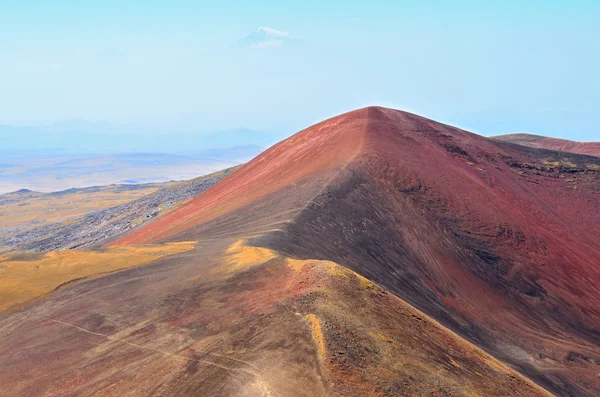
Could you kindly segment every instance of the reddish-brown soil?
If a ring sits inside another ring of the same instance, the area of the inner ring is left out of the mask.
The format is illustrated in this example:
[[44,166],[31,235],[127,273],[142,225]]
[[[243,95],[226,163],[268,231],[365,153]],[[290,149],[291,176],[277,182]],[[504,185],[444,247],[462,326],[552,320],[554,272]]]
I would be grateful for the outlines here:
[[407,113],[383,108],[366,108],[322,122],[271,148],[225,181],[179,210],[121,239],[116,244],[200,239],[231,234],[235,230],[247,230],[257,237],[252,242],[302,259],[324,259],[336,261],[383,286],[559,395],[596,395],[600,389],[600,290],[600,158],[533,149],[492,140]]
[[600,391],[600,167],[600,158],[535,149],[492,140],[404,112],[371,106],[317,124],[276,145],[186,205],[111,243],[115,245],[198,240],[198,248],[148,265],[66,287],[44,300],[0,317],[0,383],[10,395],[282,395],[517,396],[546,395],[543,387],[560,396],[597,396]]
[[492,137],[494,139],[526,146],[557,151],[588,155],[600,157],[600,142],[580,142],[528,134],[508,134]]
[[[136,242],[155,242],[200,227],[221,216],[234,213],[238,209],[250,206],[257,216],[226,223],[219,222],[219,226],[231,233],[247,234],[255,230],[263,232],[267,217],[274,227],[287,220],[304,205],[344,167],[360,152],[366,120],[366,109],[325,121],[307,129],[273,147],[251,161],[217,185],[178,210],[159,219],[148,226],[122,238],[116,244],[126,244]],[[257,203],[262,203],[261,208],[256,208]]]
[[228,238],[199,245],[196,251],[62,289],[39,305],[1,317],[0,395],[13,396],[324,396],[499,396],[545,397],[549,394],[524,377],[391,294],[351,271],[331,262],[290,260],[265,249],[249,247]]

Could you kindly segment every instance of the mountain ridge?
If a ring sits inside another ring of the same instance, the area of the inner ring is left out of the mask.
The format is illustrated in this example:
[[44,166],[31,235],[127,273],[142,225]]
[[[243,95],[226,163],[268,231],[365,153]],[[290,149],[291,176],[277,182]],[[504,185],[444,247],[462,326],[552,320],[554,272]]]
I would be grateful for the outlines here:
[[[195,242],[194,248],[147,265],[67,286],[35,306],[0,317],[0,328],[9,353],[0,356],[8,377],[31,370],[19,384],[24,390],[51,390],[59,374],[80,367],[81,381],[63,374],[60,381],[66,390],[92,393],[123,381],[123,385],[144,384],[149,395],[167,385],[172,394],[251,395],[290,394],[365,395],[527,395],[595,396],[599,390],[600,340],[600,273],[596,258],[600,256],[600,158],[532,148],[488,139],[414,114],[378,107],[367,107],[320,122],[275,145],[187,203],[149,223],[100,246],[97,250],[110,252],[128,246]],[[68,359],[53,362],[49,370],[37,363],[48,361],[59,348]],[[37,372],[52,370],[46,382],[27,381]],[[107,369],[126,359],[128,372],[116,374]],[[307,390],[288,379],[303,379]],[[23,351],[12,346],[36,346]],[[38,316],[25,316],[32,309]]]
[[522,133],[515,133],[495,136],[491,137],[492,139],[536,148],[575,153],[600,157],[600,142],[588,141],[590,142],[575,141],[559,138],[548,137],[539,135]]
[[[312,126],[266,151],[229,178],[180,209],[118,240],[115,244],[185,241],[213,237],[233,237],[232,230],[248,232],[251,244],[275,250],[293,258],[328,260],[339,263],[374,281],[519,370],[543,386],[562,395],[587,395],[600,387],[592,366],[574,371],[570,352],[600,359],[599,335],[592,330],[600,320],[600,312],[593,282],[600,279],[593,259],[599,255],[597,226],[600,222],[598,198],[599,159],[509,145],[405,112],[371,106],[341,115]],[[249,195],[226,208],[221,205],[236,195],[235,189],[227,189],[228,181]],[[245,176],[244,184],[238,184],[236,176]],[[543,349],[554,352],[549,359]],[[267,184],[266,190],[251,192]],[[585,374],[585,382],[575,380]],[[532,334],[546,335],[533,339]]]

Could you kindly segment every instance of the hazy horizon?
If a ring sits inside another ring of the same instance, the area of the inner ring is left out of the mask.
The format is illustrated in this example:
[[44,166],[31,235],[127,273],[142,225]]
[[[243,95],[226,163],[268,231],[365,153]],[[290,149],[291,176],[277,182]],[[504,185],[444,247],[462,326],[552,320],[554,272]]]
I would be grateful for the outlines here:
[[[427,1],[321,2],[308,1],[298,4],[271,2],[194,2],[185,0],[139,2],[91,1],[78,3],[28,0],[0,3],[0,34],[11,39],[0,41],[0,155],[0,191],[22,188],[53,190],[97,184],[183,179],[244,162],[272,145],[324,119],[367,106],[381,106],[407,111],[485,136],[525,133],[582,141],[600,141],[595,114],[600,104],[600,56],[591,50],[600,31],[596,16],[600,15],[600,4],[589,1],[559,2],[488,2],[484,3]],[[111,155],[152,153],[153,167],[134,157]]]
[[323,4],[311,1],[300,4],[227,2],[218,4],[177,0],[170,2],[96,2],[51,4],[28,0],[0,4],[0,31],[11,40],[0,41],[0,74],[8,77],[1,82],[0,125],[25,126],[46,125],[73,119],[127,126],[136,131],[179,135],[246,128],[255,131],[268,131],[284,137],[331,116],[365,106],[378,105],[409,111],[486,136],[522,132],[583,141],[600,140],[595,111],[600,105],[600,57],[592,50],[600,31],[597,21],[600,4],[591,1],[514,3],[510,2],[396,2],[385,1]]
[[173,131],[114,124],[103,122],[91,122],[83,120],[71,120],[47,125],[20,126],[0,125],[0,135],[4,139],[0,152],[38,152],[79,154],[84,153],[165,153],[185,155],[193,155],[207,150],[249,146],[254,146],[263,150],[287,136],[283,134],[241,128],[211,132]]

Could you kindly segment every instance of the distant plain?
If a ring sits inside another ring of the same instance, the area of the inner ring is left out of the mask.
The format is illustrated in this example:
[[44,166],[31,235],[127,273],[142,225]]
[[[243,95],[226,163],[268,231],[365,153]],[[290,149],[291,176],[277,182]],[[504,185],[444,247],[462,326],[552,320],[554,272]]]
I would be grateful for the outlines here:
[[0,194],[25,189],[41,192],[54,192],[68,189],[115,184],[134,184],[163,182],[179,180],[186,180],[243,163],[262,151],[258,146],[249,145],[201,152],[190,155],[183,155],[159,153],[127,153],[94,155],[90,154],[19,152],[1,153],[2,159],[0,166]]

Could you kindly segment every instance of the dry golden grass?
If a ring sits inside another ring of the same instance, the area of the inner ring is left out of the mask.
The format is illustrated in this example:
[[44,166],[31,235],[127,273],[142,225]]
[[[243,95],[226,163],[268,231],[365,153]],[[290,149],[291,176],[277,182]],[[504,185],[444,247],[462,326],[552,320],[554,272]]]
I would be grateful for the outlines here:
[[215,273],[223,275],[227,275],[234,274],[240,271],[245,270],[253,266],[260,265],[278,256],[274,251],[268,249],[249,246],[245,245],[245,240],[240,240],[228,247],[225,253],[223,264],[215,269]]
[[292,258],[286,258],[286,263],[289,267],[295,271],[300,271],[306,266],[314,265],[318,263],[319,267],[326,270],[329,275],[336,276],[346,277],[350,274],[355,272],[350,271],[334,262],[329,261],[325,260],[310,260],[312,261],[294,259]]
[[309,323],[313,339],[317,345],[319,357],[322,360],[325,356],[325,343],[324,338],[319,319],[315,314],[311,313],[305,316]]
[[93,211],[112,207],[129,202],[157,191],[158,187],[150,187],[145,189],[122,191],[118,191],[109,186],[93,192],[85,192],[69,193],[58,195],[45,195],[37,197],[26,198],[17,202],[0,206],[0,228],[7,228],[29,224],[33,222],[49,223],[82,215]]
[[600,166],[595,164],[594,164],[591,163],[586,165],[588,169],[590,169],[596,171],[600,171]]
[[195,242],[180,242],[162,245],[130,246],[106,249],[98,251],[88,250],[79,250],[57,251],[44,254],[13,254],[0,257],[0,312],[49,292],[70,281],[150,263],[166,256],[190,250],[194,247]]
[[547,166],[551,167],[555,167],[555,168],[560,166],[560,162],[558,161],[551,161],[545,160],[544,163]]

